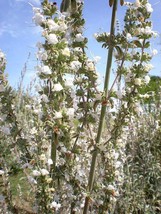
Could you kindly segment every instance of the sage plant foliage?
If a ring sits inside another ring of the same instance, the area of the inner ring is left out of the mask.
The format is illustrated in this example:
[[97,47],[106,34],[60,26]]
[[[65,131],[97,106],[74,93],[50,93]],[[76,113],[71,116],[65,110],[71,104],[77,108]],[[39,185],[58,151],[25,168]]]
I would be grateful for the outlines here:
[[[25,92],[19,97],[17,92],[10,87],[5,74],[6,59],[4,54],[0,51],[0,96],[1,102],[0,107],[1,111],[0,116],[0,151],[1,168],[0,173],[3,177],[5,202],[6,206],[3,211],[7,208],[12,213],[16,213],[18,209],[14,203],[8,177],[11,169],[23,171],[28,181],[29,187],[33,199],[33,212],[46,214],[55,213],[83,213],[85,198],[89,197],[89,213],[137,213],[160,213],[160,194],[159,183],[161,179],[160,172],[160,122],[160,104],[157,98],[157,106],[154,98],[152,112],[146,111],[145,97],[150,95],[140,93],[150,80],[148,73],[152,67],[150,61],[153,55],[150,51],[150,38],[157,35],[152,29],[150,18],[152,8],[147,0],[134,1],[134,3],[123,2],[127,9],[124,20],[124,28],[117,31],[110,41],[109,32],[95,34],[96,41],[103,43],[103,48],[114,47],[114,55],[117,66],[115,72],[116,76],[114,81],[109,89],[107,97],[99,90],[98,75],[96,67],[96,59],[90,59],[85,52],[89,41],[83,35],[85,21],[82,15],[83,1],[73,1],[77,10],[66,9],[59,11],[56,5],[51,2],[44,0],[41,8],[33,8],[34,15],[33,20],[35,24],[42,27],[42,35],[45,41],[36,43],[38,48],[37,57],[39,62],[36,68],[39,84],[34,96]],[[88,180],[90,169],[92,152],[98,150],[94,184],[91,192],[88,192]],[[107,105],[105,122],[100,142],[96,144],[95,139],[97,135],[101,105]]]

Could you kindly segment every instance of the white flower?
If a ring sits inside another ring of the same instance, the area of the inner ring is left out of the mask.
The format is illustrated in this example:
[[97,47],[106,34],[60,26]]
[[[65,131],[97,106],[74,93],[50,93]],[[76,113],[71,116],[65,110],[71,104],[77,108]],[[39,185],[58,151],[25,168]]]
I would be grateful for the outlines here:
[[121,161],[116,161],[115,166],[117,168],[118,168],[122,165]]
[[38,67],[38,71],[41,73],[48,75],[50,75],[52,73],[50,68],[48,68],[50,67],[46,65],[44,66]]
[[139,78],[135,78],[134,80],[134,84],[138,86],[140,86],[142,84],[142,80]]
[[126,77],[125,75],[125,80],[128,84],[129,81],[130,83],[133,77],[133,74],[129,72],[130,73],[127,73]]
[[50,178],[47,178],[45,179],[48,184],[52,182],[53,179],[49,177]]
[[59,25],[53,20],[52,19],[48,19],[47,23],[49,27],[50,30],[53,31],[57,31],[59,29]]
[[153,11],[153,9],[150,3],[147,3],[145,6],[146,9],[148,13],[152,13]]
[[138,27],[135,32],[135,35],[139,35],[143,34],[150,35],[154,35],[155,33],[156,32],[152,31],[152,27],[148,26],[147,25],[144,29],[143,27],[141,28]]
[[144,78],[145,83],[148,84],[150,82],[150,78],[147,74]]
[[139,114],[143,112],[141,105],[139,103],[135,103],[134,109],[137,114]]
[[74,50],[75,52],[79,52],[82,53],[83,52],[81,48],[79,47],[75,47]]
[[90,71],[94,71],[95,69],[94,63],[91,61],[87,61],[87,69]]
[[73,78],[68,78],[65,82],[65,86],[68,87],[73,87]]
[[84,40],[84,38],[81,33],[77,34],[76,35],[75,41],[78,42],[83,42]]
[[41,175],[43,175],[44,176],[49,174],[48,170],[44,169],[40,169]]
[[41,154],[40,157],[41,162],[42,161],[46,161],[46,157],[45,154]]
[[59,31],[63,31],[62,32],[66,31],[68,27],[67,26],[64,22],[62,23],[60,23],[59,27]]
[[55,84],[53,86],[53,91],[59,91],[63,90],[63,88],[61,84],[59,83]]
[[157,49],[153,49],[152,52],[153,57],[154,56],[158,54],[158,50]]
[[[116,161],[119,157],[119,153],[115,152],[114,151],[113,155]],[[119,143],[119,140],[121,140],[122,143],[122,139],[119,139],[118,140]]]
[[61,204],[54,201],[53,201],[50,206],[52,207],[50,208],[55,208],[55,210],[58,210],[61,206]]
[[145,98],[149,98],[151,96],[149,94],[148,94],[141,95]]
[[121,99],[122,99],[123,95],[124,95],[121,90],[118,90],[116,93],[118,98]]
[[153,36],[156,38],[159,34],[157,32],[153,31]]
[[32,176],[28,176],[28,179],[29,183],[36,184],[37,184],[37,182]]
[[43,61],[47,60],[48,56],[46,52],[43,52],[41,56],[41,60]]
[[140,7],[141,5],[140,0],[136,0],[134,4],[135,7]]
[[33,18],[34,21],[36,25],[41,25],[44,21],[45,20],[43,15],[39,12],[36,12],[34,17]]
[[95,99],[98,100],[102,100],[102,93],[101,92],[99,93],[95,93]]
[[4,173],[4,171],[2,170],[0,170],[0,175],[3,175]]
[[72,70],[77,70],[81,67],[81,63],[78,61],[72,61],[70,64]]
[[46,94],[42,94],[41,97],[43,101],[43,102],[48,103],[49,101],[49,100]]
[[127,41],[128,40],[132,39],[132,37],[130,33],[127,33],[126,36]]
[[32,172],[33,176],[35,176],[36,177],[41,175],[40,171],[36,170],[33,170],[33,174]]
[[96,40],[99,35],[98,33],[94,33],[94,35],[93,35]]
[[69,57],[70,55],[70,51],[68,47],[67,47],[63,49],[62,52],[63,55]]
[[33,135],[37,133],[37,131],[36,127],[34,127],[30,130],[30,134]]
[[58,43],[58,39],[56,35],[54,34],[49,34],[47,37],[48,42],[51,44],[57,44]]
[[68,118],[73,118],[74,116],[75,109],[73,108],[68,108],[66,113],[68,113],[66,114],[70,117]]
[[53,164],[53,163],[52,159],[48,159],[48,164],[49,166]]
[[0,59],[4,59],[5,57],[4,53],[0,50]]
[[38,109],[34,109],[34,113],[37,114],[41,119],[42,113],[42,111],[39,107]]
[[109,191],[115,190],[115,187],[112,185],[108,185],[107,188]]
[[34,7],[32,8],[34,13],[40,13],[41,12],[40,8]]
[[47,54],[45,51],[39,51],[37,54],[37,56],[39,60],[43,60],[43,61],[47,60],[48,55]]
[[145,66],[144,64],[144,68],[146,72],[148,72],[153,68],[155,67],[151,64],[146,64]]
[[143,31],[144,34],[151,35],[153,32],[151,27],[148,26],[147,25]]
[[1,129],[2,132],[6,135],[10,135],[10,128],[6,126],[2,126]]
[[63,117],[61,112],[57,112],[56,110],[55,114],[54,119],[61,119]]
[[77,32],[79,33],[83,33],[84,28],[81,26],[77,28]]

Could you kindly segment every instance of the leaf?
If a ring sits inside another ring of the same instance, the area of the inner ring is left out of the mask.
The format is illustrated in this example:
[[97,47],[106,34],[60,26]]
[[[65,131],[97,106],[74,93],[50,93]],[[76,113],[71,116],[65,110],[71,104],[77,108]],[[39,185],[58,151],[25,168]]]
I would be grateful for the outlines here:
[[122,49],[118,46],[115,46],[118,56],[119,60],[120,59],[123,57],[123,53]]
[[100,100],[96,100],[94,103],[93,108],[95,112],[97,107],[101,102]]
[[114,0],[109,0],[109,6],[112,7],[114,3]]
[[71,6],[71,0],[63,0],[61,4],[60,9],[61,12],[65,12],[68,11]]
[[120,5],[123,6],[124,4],[124,0],[120,0]]
[[109,45],[106,43],[105,42],[102,46],[102,48],[107,48],[107,50]]
[[76,0],[71,0],[71,12],[74,13],[77,11],[77,4]]
[[142,45],[140,41],[136,40],[134,40],[133,43],[138,47],[142,48]]
[[144,48],[149,48],[150,46],[150,42],[149,41],[145,43]]

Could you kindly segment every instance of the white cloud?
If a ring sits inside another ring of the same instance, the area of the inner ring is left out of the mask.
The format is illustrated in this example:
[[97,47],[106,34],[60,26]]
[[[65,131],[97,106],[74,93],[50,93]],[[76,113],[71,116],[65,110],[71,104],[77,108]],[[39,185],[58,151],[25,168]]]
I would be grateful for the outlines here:
[[17,37],[17,35],[16,30],[15,30],[13,25],[10,24],[5,22],[1,22],[0,25],[0,35],[1,37],[4,33],[8,33],[9,34],[13,37]]
[[41,1],[39,0],[16,0],[16,2],[23,2],[30,3],[34,5],[40,5],[41,3]]
[[39,0],[32,0],[30,1],[34,3],[32,4],[36,3],[34,4],[40,5],[41,3],[41,1]]

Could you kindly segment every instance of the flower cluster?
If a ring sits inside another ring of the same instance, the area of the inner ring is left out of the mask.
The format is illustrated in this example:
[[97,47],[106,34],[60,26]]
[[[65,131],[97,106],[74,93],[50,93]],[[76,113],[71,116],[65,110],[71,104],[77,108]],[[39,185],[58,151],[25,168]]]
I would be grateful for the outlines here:
[[[38,90],[41,100],[42,112],[41,119],[43,123],[43,129],[46,130],[46,135],[48,139],[49,145],[48,153],[53,163],[48,171],[47,165],[41,165],[42,161],[38,161],[38,166],[35,165],[34,173],[38,189],[41,194],[37,194],[39,202],[45,206],[42,198],[48,198],[47,203],[52,204],[48,209],[48,213],[51,206],[56,210],[59,208],[63,211],[68,204],[73,204],[71,209],[75,210],[80,209],[79,201],[83,200],[84,196],[82,195],[81,188],[87,184],[88,169],[83,168],[83,162],[90,162],[89,156],[87,152],[89,144],[85,145],[86,140],[90,141],[93,140],[92,127],[88,125],[96,122],[96,113],[93,104],[95,99],[95,95],[98,91],[97,86],[97,74],[95,66],[96,62],[88,58],[85,52],[85,48],[88,40],[83,35],[83,30],[84,20],[82,17],[82,1],[76,2],[77,11],[69,13],[64,11],[60,12],[55,6],[55,10],[51,7],[51,3],[44,1],[42,5],[44,10],[34,9],[34,19],[35,23],[43,28],[42,36],[45,38],[45,42],[37,44],[38,50],[37,57],[42,63],[37,66],[37,74],[41,81],[41,86]],[[48,190],[48,195],[43,192],[43,188],[49,189],[46,181],[52,178],[50,186],[56,190],[51,193]],[[44,174],[45,172],[50,172],[45,175],[50,178],[46,179],[40,179],[42,176],[42,169]],[[69,187],[70,191],[68,197],[63,196]],[[61,191],[56,182],[57,178],[61,183]],[[43,148],[44,144],[41,139],[42,145],[39,149],[44,152]],[[55,205],[61,203],[61,207]],[[80,171],[75,174],[79,167]],[[39,208],[42,212],[43,207]],[[80,185],[75,186],[76,183]]]

